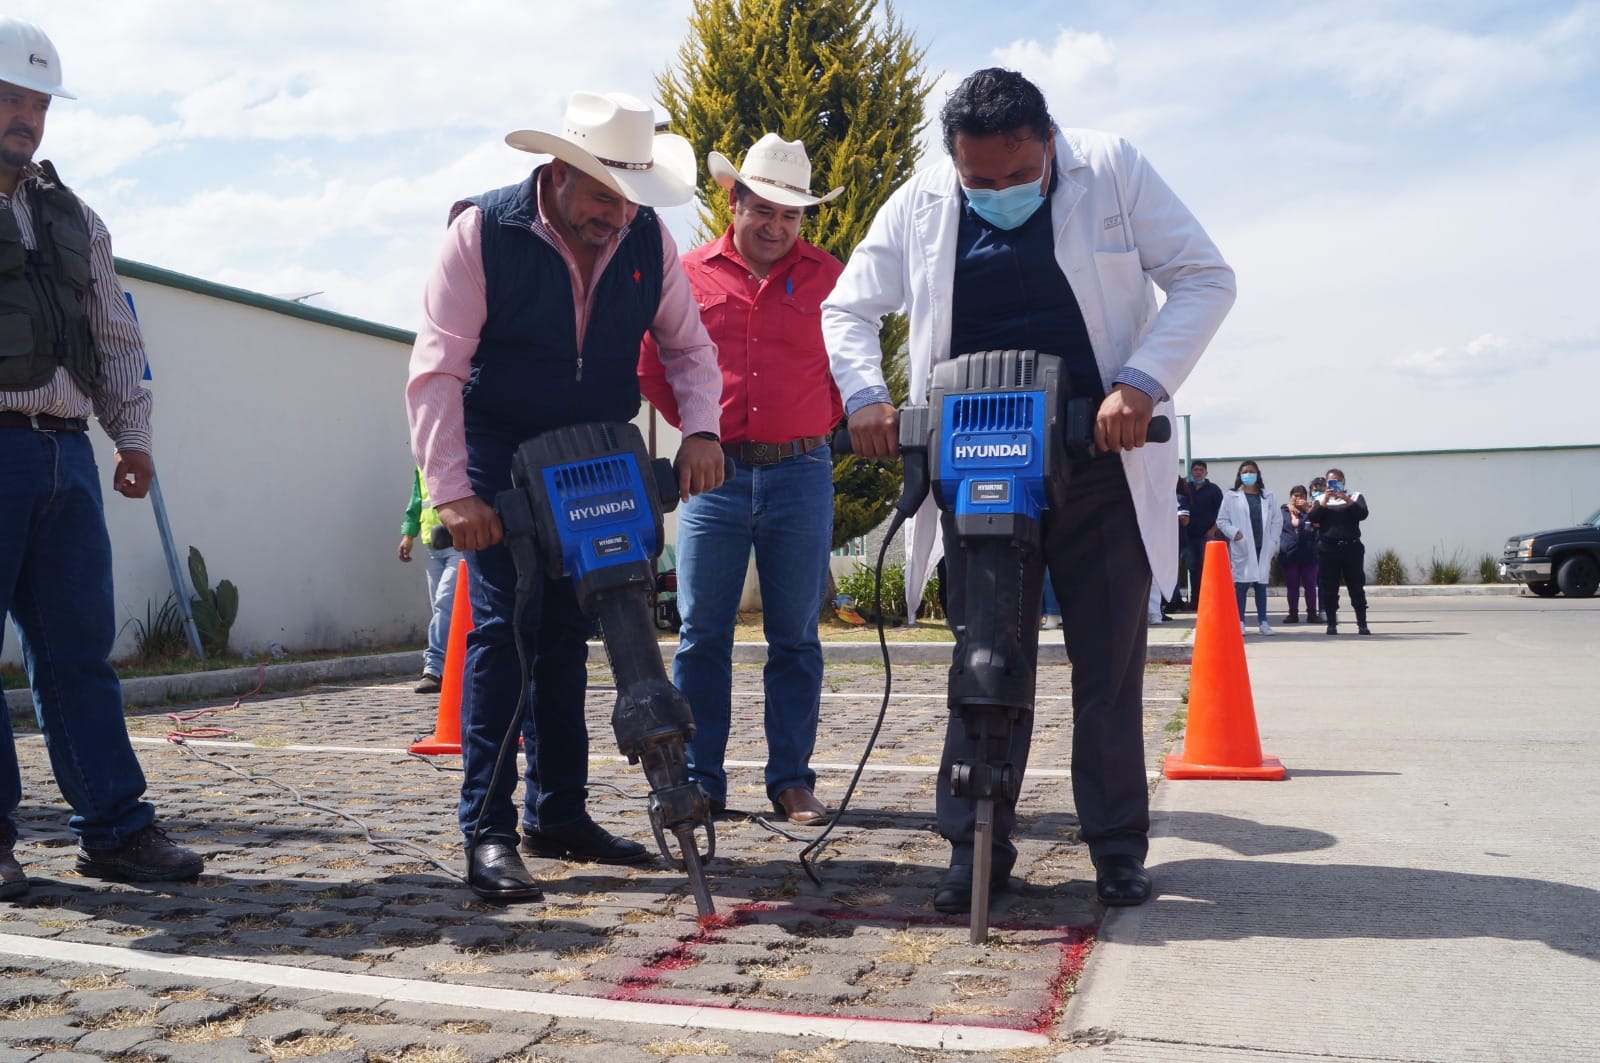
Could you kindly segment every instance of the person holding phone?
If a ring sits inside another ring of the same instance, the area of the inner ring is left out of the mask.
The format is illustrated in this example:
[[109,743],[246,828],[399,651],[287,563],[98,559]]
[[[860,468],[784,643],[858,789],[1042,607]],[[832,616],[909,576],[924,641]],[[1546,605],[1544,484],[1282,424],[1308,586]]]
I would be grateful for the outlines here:
[[1335,468],[1327,470],[1325,491],[1311,508],[1309,519],[1318,530],[1318,588],[1326,619],[1326,634],[1338,634],[1339,585],[1342,579],[1348,590],[1351,604],[1355,612],[1358,634],[1371,635],[1367,620],[1367,602],[1364,586],[1364,547],[1361,541],[1360,525],[1369,515],[1368,505],[1361,493],[1349,491],[1342,470]]

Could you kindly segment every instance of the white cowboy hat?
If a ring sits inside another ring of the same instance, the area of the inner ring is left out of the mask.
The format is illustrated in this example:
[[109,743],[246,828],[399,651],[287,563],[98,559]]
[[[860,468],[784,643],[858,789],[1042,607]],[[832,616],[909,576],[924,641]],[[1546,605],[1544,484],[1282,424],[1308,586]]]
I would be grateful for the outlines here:
[[530,153],[551,155],[589,175],[636,204],[651,207],[670,207],[688,202],[694,195],[696,164],[693,148],[683,137],[673,134],[655,134],[655,113],[648,103],[625,93],[600,94],[580,91],[569,97],[562,135],[532,130],[517,130],[504,137],[508,145]]
[[742,170],[735,170],[730,160],[715,150],[707,156],[710,175],[723,187],[731,190],[735,182],[743,185],[762,198],[784,206],[809,207],[831,200],[843,191],[842,185],[820,197],[810,195],[811,165],[801,141],[784,141],[775,133],[768,132],[745,155]]

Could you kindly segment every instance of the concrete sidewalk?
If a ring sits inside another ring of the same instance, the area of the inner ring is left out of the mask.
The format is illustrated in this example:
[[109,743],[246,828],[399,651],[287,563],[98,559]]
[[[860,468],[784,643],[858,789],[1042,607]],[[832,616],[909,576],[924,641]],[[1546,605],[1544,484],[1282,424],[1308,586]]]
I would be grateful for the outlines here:
[[1144,908],[1110,913],[1062,1027],[1064,1038],[1096,1047],[1062,1057],[1087,1063],[1202,1061],[1590,1061],[1600,1058],[1600,849],[1595,841],[1600,792],[1593,763],[1600,737],[1600,600],[1439,597],[1375,601],[1373,638],[1326,637],[1319,628],[1283,628],[1279,638],[1246,640],[1263,751],[1280,757],[1291,772],[1288,782],[1159,782],[1151,860],[1159,896]]

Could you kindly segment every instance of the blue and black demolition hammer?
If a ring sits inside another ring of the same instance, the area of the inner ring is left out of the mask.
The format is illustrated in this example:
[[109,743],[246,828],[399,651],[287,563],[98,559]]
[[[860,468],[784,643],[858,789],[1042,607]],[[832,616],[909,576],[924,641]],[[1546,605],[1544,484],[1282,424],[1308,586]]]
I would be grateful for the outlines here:
[[[656,559],[663,546],[663,517],[679,500],[678,477],[668,459],[650,459],[637,427],[623,423],[589,423],[553,429],[520,443],[512,460],[512,488],[499,493],[494,501],[517,572],[516,603],[518,619],[542,572],[572,579],[582,612],[599,621],[618,692],[612,723],[619,750],[633,765],[641,762],[650,788],[649,819],[663,857],[686,872],[701,918],[715,914],[703,867],[715,852],[715,835],[708,797],[688,775],[687,745],[695,730],[690,705],[667,678],[654,628],[651,604]],[[674,857],[666,835],[675,836],[680,856]],[[695,831],[705,832],[706,849],[701,853]],[[520,646],[520,622],[514,626]]]
[[[898,444],[903,458],[903,486],[885,544],[932,490],[938,507],[952,517],[957,540],[966,560],[963,652],[951,667],[948,698],[951,713],[959,719],[978,755],[952,764],[947,782],[954,796],[976,802],[970,941],[977,945],[987,937],[995,801],[1016,804],[1023,774],[1008,758],[1013,730],[1035,712],[1035,671],[1032,652],[1040,632],[1037,608],[1027,611],[1023,575],[1026,559],[1041,552],[1043,512],[1063,506],[1073,460],[1092,457],[1094,421],[1099,399],[1064,395],[1068,379],[1057,356],[1026,350],[997,350],[964,354],[934,365],[927,405],[906,406],[900,411]],[[1157,416],[1148,427],[1147,438],[1158,443],[1170,438],[1170,421]],[[835,452],[847,452],[847,437],[835,436]]]

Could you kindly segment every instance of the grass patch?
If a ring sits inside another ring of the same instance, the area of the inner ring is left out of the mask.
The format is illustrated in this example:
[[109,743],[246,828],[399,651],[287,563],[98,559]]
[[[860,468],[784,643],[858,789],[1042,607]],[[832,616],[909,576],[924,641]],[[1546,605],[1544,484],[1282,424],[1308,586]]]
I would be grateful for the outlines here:
[[1407,581],[1407,574],[1403,561],[1394,549],[1385,549],[1374,558],[1374,582],[1379,585],[1404,585]]
[[1498,559],[1487,553],[1480,556],[1477,563],[1478,581],[1483,584],[1496,584],[1501,582],[1498,567]]
[[889,948],[882,958],[882,962],[899,963],[918,965],[928,963],[943,946],[943,942],[927,935],[906,930],[891,933],[887,939]]
[[1461,582],[1465,573],[1465,567],[1458,552],[1445,559],[1437,553],[1432,555],[1428,569],[1428,579],[1431,584],[1440,585],[1453,585]]
[[359,1047],[359,1040],[351,1034],[336,1035],[308,1035],[274,1043],[262,1040],[257,1043],[256,1049],[272,1060],[307,1058],[334,1052],[349,1051]]
[[682,1038],[674,1040],[666,1040],[651,1042],[644,1046],[645,1051],[668,1057],[695,1056],[720,1056],[732,1054],[732,1049],[726,1043],[692,1038]]

